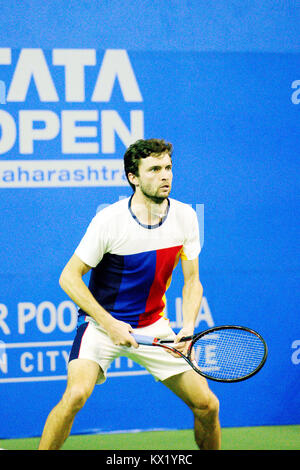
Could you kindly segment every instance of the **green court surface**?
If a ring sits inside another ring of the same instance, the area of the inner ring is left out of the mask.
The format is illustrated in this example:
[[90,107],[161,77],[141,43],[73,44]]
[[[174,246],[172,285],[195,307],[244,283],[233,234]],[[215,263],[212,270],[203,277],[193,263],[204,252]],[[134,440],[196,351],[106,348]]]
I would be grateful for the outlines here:
[[[81,435],[74,435],[70,436],[63,446],[62,450],[197,450],[193,437],[193,430],[188,430],[142,432]],[[222,433],[222,450],[300,450],[300,425],[292,425],[290,426],[273,426],[253,427],[231,428],[223,428]],[[26,439],[20,439],[0,440],[0,447],[9,450],[36,450],[39,442],[39,438],[30,438]]]

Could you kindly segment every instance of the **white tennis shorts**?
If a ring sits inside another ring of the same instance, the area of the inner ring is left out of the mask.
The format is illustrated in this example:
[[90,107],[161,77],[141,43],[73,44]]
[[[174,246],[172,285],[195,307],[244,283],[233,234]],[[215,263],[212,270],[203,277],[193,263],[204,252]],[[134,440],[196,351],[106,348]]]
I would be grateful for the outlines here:
[[[81,325],[78,329],[75,337],[70,355],[69,362],[77,358],[95,361],[101,367],[103,374],[100,373],[97,381],[98,385],[102,383],[106,380],[107,370],[112,362],[120,356],[124,356],[132,360],[142,366],[154,377],[156,381],[162,381],[174,375],[176,375],[191,369],[187,362],[182,358],[173,356],[161,347],[139,345],[137,349],[133,347],[119,346],[115,345],[105,331],[93,319],[89,319],[89,321]],[[151,325],[141,328],[134,329],[135,333],[142,335],[156,337],[163,339],[175,339],[175,334],[170,326],[169,320],[162,318]]]

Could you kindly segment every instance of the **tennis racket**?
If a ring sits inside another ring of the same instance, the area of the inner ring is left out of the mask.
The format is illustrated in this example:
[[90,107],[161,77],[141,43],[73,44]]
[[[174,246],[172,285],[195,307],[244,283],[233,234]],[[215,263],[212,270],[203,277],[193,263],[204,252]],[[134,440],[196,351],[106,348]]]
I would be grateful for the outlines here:
[[[180,342],[187,341],[191,341],[188,351],[186,356],[175,348],[174,340],[162,340],[152,337],[137,335],[133,335],[138,344],[159,347],[175,352],[181,356],[194,370],[202,376],[213,381],[224,382],[238,382],[249,378],[253,376],[262,368],[266,361],[268,352],[266,343],[260,334],[253,330],[242,326],[225,325],[211,328],[203,332],[186,337],[181,338]],[[191,353],[194,352],[194,360]]]

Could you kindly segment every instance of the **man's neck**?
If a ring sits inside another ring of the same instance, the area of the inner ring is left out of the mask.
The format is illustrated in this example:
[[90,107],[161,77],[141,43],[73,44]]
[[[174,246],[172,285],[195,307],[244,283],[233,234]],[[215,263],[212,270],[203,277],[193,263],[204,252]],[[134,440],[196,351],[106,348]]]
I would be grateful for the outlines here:
[[161,222],[161,220],[165,217],[168,207],[168,202],[167,198],[160,203],[156,203],[142,194],[135,192],[132,198],[131,203],[131,209],[135,216],[136,216],[140,223],[147,225],[155,225]]

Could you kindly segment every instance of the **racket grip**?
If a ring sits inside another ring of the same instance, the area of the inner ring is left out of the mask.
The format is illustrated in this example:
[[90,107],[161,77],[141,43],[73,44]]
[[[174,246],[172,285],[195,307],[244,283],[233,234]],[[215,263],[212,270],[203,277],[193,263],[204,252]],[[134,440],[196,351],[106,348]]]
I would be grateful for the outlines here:
[[140,335],[136,334],[132,334],[132,335],[138,344],[145,345],[153,345],[155,342],[155,337]]
[[181,340],[182,341],[190,341],[194,339],[195,335],[189,335],[191,336],[182,337]]

